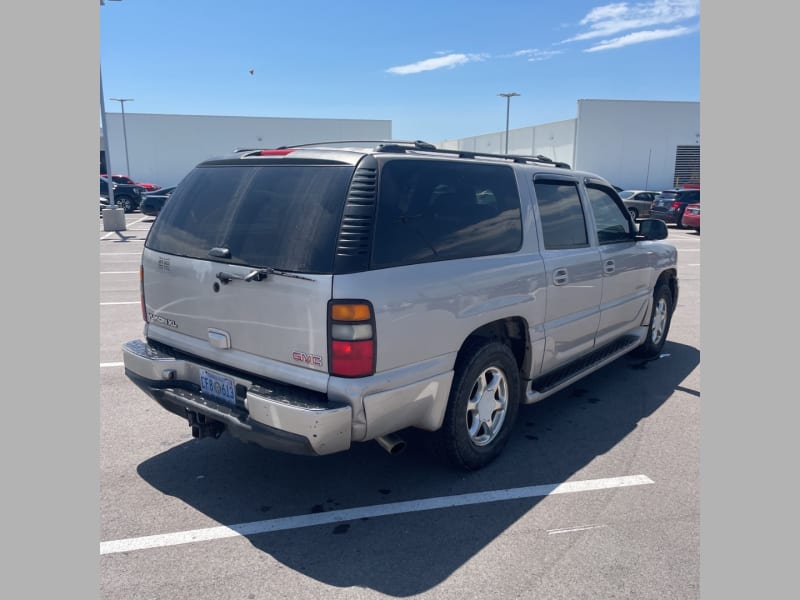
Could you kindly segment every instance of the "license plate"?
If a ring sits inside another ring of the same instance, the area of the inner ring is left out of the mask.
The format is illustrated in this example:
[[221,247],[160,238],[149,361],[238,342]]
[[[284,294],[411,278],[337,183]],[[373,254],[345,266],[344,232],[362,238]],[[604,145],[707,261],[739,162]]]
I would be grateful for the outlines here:
[[233,379],[228,377],[202,368],[199,370],[200,376],[200,384],[202,393],[220,401],[225,404],[232,406],[236,406],[235,385]]

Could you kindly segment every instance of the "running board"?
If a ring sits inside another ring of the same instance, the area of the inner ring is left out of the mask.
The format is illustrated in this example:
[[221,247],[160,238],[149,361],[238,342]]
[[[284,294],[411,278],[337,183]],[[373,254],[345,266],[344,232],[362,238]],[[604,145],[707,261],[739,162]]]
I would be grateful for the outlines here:
[[596,350],[585,357],[561,367],[550,373],[530,381],[526,390],[525,404],[530,404],[540,401],[557,392],[628,353],[641,343],[642,337],[635,335],[628,335],[613,343]]

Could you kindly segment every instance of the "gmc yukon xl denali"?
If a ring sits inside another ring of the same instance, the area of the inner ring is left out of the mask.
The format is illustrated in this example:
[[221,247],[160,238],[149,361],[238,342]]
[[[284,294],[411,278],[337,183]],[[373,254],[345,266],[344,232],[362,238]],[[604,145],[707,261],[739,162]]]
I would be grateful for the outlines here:
[[436,452],[459,468],[474,470],[489,464],[505,447],[521,405],[540,401],[627,353],[657,358],[665,341],[678,295],[676,248],[664,242],[668,230],[663,220],[634,221],[611,185],[604,178],[540,156],[499,155],[440,149],[423,142],[330,143],[268,149],[247,149],[201,163],[189,173],[153,225],[143,248],[140,276],[144,336],[122,346],[126,376],[164,408],[186,420],[195,438],[227,434],[281,452],[321,455],[345,451],[354,443],[375,440],[391,453],[402,448],[401,429],[416,428],[428,432]]

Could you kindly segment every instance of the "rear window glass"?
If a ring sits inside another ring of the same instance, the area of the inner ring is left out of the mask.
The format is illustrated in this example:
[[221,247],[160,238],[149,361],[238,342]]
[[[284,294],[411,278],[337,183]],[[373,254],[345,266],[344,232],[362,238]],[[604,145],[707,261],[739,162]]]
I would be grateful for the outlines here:
[[224,248],[230,252],[229,262],[256,267],[271,267],[282,270],[307,273],[332,273],[336,241],[348,185],[353,172],[353,166],[305,165],[278,165],[274,166],[225,166],[196,168],[183,180],[152,226],[145,245],[150,249],[180,256],[210,260],[208,252],[213,248]]
[[468,164],[430,160],[389,160],[380,171],[380,200],[378,209],[371,266],[376,268],[515,252],[520,249],[522,241],[520,202],[514,171],[506,165]]

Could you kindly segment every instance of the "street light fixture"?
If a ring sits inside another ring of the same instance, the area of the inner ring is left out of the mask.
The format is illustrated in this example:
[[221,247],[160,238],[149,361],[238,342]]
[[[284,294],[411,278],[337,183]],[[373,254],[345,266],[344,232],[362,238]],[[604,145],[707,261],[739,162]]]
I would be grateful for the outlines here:
[[507,98],[506,124],[505,133],[505,153],[508,154],[508,143],[509,121],[510,101],[511,97],[518,96],[521,95],[515,92],[508,93],[499,93],[498,96]]
[[[124,105],[125,101],[132,101],[135,99],[129,98],[110,98],[110,100],[120,102],[122,115],[123,132],[125,152],[126,162],[126,175],[131,178],[131,173],[129,164],[128,149],[127,140],[126,125]],[[108,176],[111,176],[110,172]]]

